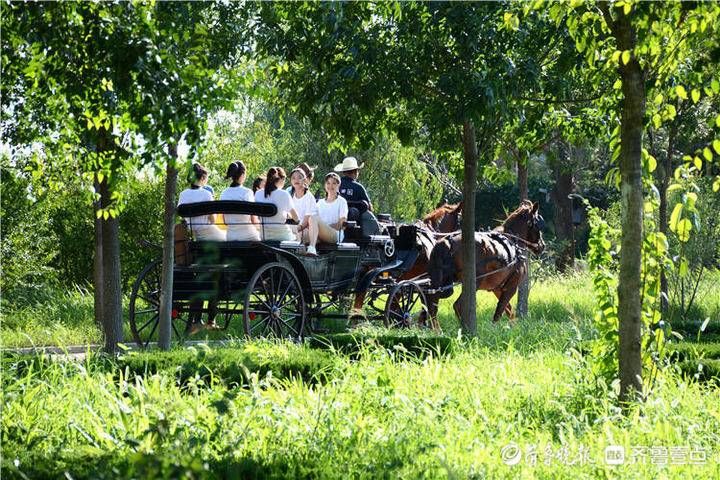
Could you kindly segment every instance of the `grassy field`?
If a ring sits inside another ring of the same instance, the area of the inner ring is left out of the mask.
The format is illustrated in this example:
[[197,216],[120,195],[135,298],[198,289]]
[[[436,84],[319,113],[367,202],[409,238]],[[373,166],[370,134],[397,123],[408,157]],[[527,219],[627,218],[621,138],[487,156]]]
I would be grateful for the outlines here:
[[[167,352],[131,353],[114,361],[94,355],[79,363],[50,361],[40,357],[23,358],[3,355],[2,476],[9,478],[58,478],[68,473],[72,478],[548,478],[718,478],[720,474],[720,392],[715,381],[696,381],[678,365],[663,372],[644,407],[624,417],[616,407],[617,386],[595,381],[576,349],[592,336],[593,299],[586,276],[538,282],[531,292],[531,317],[514,325],[490,323],[493,294],[478,294],[479,332],[476,340],[457,338],[458,321],[451,315],[451,301],[442,304],[441,321],[446,338],[422,332],[403,334],[372,328],[356,330],[353,348],[342,347],[349,337],[337,336],[300,345],[281,342],[239,342],[223,348],[193,347]],[[24,312],[33,344],[41,331],[46,339],[98,341],[97,333],[83,332],[81,325],[92,324],[91,301],[79,292],[66,298],[78,302],[64,309],[57,305],[48,310],[67,321],[58,335],[53,323]],[[686,344],[676,353],[679,362],[720,357],[714,336],[720,328],[714,315],[698,343]],[[717,302],[707,300],[699,307],[700,317],[717,314]],[[9,328],[9,314],[3,321],[3,343],[7,332],[21,339],[22,325]],[[621,465],[608,465],[605,456],[622,449],[626,458]],[[697,341],[694,324],[686,324],[686,335]]]

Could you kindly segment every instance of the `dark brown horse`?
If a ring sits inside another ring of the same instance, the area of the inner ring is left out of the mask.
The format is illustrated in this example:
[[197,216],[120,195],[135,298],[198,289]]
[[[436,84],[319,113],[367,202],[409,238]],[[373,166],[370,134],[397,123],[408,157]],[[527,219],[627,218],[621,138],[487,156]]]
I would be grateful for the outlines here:
[[452,205],[447,203],[443,204],[422,218],[422,222],[426,227],[435,232],[442,233],[450,233],[459,230],[460,226],[460,219],[463,207],[463,201],[458,202],[460,203]]
[[[417,231],[416,240],[419,254],[412,267],[399,277],[397,281],[413,280],[424,276],[428,271],[428,264],[431,252],[435,245],[436,240],[459,231],[463,202],[453,205],[445,203],[428,214],[415,224]],[[353,306],[354,311],[361,311],[366,296],[364,292],[360,292],[355,295]],[[439,329],[433,316],[432,328]],[[423,317],[423,323],[427,317]]]
[[[489,232],[475,232],[476,264],[476,289],[493,291],[499,300],[493,318],[495,323],[504,312],[512,319],[513,313],[510,301],[515,294],[519,284],[527,274],[525,248],[537,254],[541,253],[545,246],[542,238],[543,218],[538,212],[538,204],[525,200],[505,221],[501,226]],[[453,284],[462,281],[463,271],[460,234],[455,234],[438,241],[431,253],[427,268],[430,276],[432,288],[440,291],[428,296],[429,306],[429,313],[435,325],[439,299],[451,296],[453,291]],[[462,300],[462,294],[454,304],[455,313],[460,319]]]

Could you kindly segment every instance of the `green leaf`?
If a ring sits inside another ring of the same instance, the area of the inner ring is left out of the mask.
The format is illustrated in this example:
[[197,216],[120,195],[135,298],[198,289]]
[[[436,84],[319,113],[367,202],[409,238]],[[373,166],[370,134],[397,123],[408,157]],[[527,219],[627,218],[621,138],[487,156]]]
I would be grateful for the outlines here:
[[705,159],[709,162],[711,162],[713,158],[713,154],[711,150],[707,147],[706,146],[703,150],[703,155]]
[[714,79],[711,82],[711,87],[714,93],[720,93],[720,83],[718,80]]
[[679,276],[684,278],[685,277],[686,277],[689,271],[689,267],[687,259],[683,258],[680,263],[679,268]]
[[657,166],[657,161],[654,156],[650,155],[647,155],[647,159],[648,171],[651,173],[655,171]]
[[687,93],[684,87],[680,85],[676,86],[675,91],[678,97],[684,100],[688,99]]
[[717,192],[720,191],[720,177],[716,177],[716,179],[714,180],[712,188],[713,192]]
[[[613,87],[614,89],[618,90],[622,88],[622,81],[619,79],[614,82]],[[720,115],[718,118],[718,123],[720,120]],[[719,124],[720,127],[720,123]]]
[[699,90],[697,89],[693,89],[691,93],[692,99],[694,103],[697,103],[699,100],[701,95]]
[[676,232],[678,239],[682,242],[687,242],[690,238],[690,233],[692,229],[692,223],[687,219],[681,219],[677,225]]
[[696,170],[702,170],[702,161],[700,158],[696,157],[694,157],[693,162],[694,166],[698,169]]
[[714,149],[719,155],[720,153],[720,139],[714,139],[712,143]]
[[626,50],[622,52],[622,60],[623,64],[627,65],[629,62],[631,57],[631,53],[630,50]]
[[674,208],[670,218],[669,226],[672,232],[676,232],[677,228],[678,220],[679,222],[683,209],[683,204],[678,203]]
[[657,94],[653,102],[657,105],[661,105],[664,100],[664,96],[661,94]]
[[652,120],[653,124],[656,129],[659,129],[662,125],[662,117],[657,113],[653,115]]

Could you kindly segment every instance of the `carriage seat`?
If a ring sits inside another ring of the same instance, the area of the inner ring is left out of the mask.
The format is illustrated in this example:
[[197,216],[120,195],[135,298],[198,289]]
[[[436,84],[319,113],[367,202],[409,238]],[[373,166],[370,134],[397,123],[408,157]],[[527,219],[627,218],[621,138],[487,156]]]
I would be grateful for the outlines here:
[[327,243],[318,243],[317,246],[318,253],[326,253],[334,251],[357,251],[361,248],[357,244],[353,243],[343,242],[345,243],[335,243],[331,244]]

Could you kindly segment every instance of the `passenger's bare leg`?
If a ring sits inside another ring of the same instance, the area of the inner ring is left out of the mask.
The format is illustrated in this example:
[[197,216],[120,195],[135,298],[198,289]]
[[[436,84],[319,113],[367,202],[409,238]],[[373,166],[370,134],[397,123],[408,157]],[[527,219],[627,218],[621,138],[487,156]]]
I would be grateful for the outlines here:
[[338,234],[337,230],[334,229],[322,221],[319,217],[315,217],[318,230],[318,237],[321,242],[328,243],[332,244],[337,243]]
[[319,233],[318,228],[318,223],[319,217],[315,216],[308,217],[308,245],[315,247],[317,243]]

